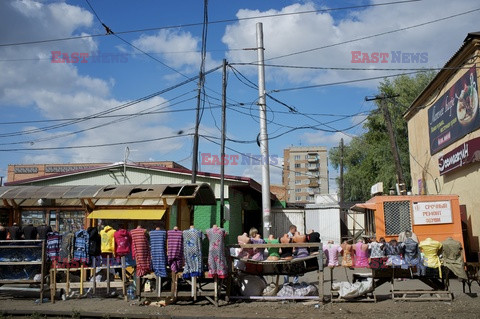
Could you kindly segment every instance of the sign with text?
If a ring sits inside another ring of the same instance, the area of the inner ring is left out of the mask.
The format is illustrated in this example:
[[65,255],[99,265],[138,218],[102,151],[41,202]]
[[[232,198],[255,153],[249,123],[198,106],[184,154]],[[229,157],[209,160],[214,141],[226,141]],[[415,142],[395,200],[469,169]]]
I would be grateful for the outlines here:
[[455,148],[451,151],[439,157],[438,161],[439,163],[439,169],[440,175],[443,175],[458,168],[473,162],[480,162],[480,137],[472,139]]
[[430,144],[430,151],[432,155],[474,130],[480,128],[479,103],[476,66],[474,65],[428,109],[428,121]]
[[437,201],[433,202],[413,202],[413,221],[414,225],[422,225],[439,224],[452,223],[452,213],[450,201]]

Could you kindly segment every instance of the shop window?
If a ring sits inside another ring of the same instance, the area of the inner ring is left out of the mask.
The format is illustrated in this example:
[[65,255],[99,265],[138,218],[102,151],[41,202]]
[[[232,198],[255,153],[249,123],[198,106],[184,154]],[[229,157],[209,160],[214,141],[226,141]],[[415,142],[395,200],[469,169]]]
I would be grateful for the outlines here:
[[45,216],[45,212],[43,211],[22,211],[21,214],[21,223],[24,227],[26,225],[33,224],[34,226],[38,226],[46,222]]
[[83,211],[62,211],[58,213],[58,232],[74,232],[79,230],[83,228],[84,224],[84,217],[85,215]]
[[392,202],[384,202],[385,231],[387,236],[393,235],[397,235],[402,232],[408,230],[412,230],[411,226],[410,207],[410,201],[396,201]]

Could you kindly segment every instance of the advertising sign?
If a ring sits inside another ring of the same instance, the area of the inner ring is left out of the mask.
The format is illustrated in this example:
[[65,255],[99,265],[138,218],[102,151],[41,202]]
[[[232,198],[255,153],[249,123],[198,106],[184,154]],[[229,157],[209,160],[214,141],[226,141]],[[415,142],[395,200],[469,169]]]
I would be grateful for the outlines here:
[[474,65],[446,92],[428,109],[429,132],[430,144],[430,152],[432,155],[474,130],[480,128],[479,103],[476,66]]
[[451,151],[439,157],[439,169],[440,175],[443,175],[458,168],[473,162],[480,162],[480,137],[469,140]]
[[422,225],[439,224],[452,223],[452,213],[450,201],[437,201],[433,202],[413,202],[413,225]]

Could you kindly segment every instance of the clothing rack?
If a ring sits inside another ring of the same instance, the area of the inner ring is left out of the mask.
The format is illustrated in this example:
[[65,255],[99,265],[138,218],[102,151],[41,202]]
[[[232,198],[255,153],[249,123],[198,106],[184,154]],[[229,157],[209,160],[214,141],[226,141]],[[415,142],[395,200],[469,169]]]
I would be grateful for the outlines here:
[[[110,288],[122,288],[122,292],[126,301],[127,300],[126,287],[127,278],[126,275],[126,265],[124,256],[121,257],[121,265],[111,265],[110,256],[106,256],[106,261],[107,261],[105,266],[96,266],[96,261],[94,258],[92,267],[84,266],[83,264],[79,267],[57,267],[57,262],[53,261],[50,271],[50,280],[51,302],[55,303],[56,289],[65,289],[67,295],[69,294],[71,289],[80,289],[80,295],[84,295],[84,288],[90,289],[90,287],[95,295],[97,288],[106,288],[107,294],[110,293]],[[104,269],[107,271],[106,282],[96,282],[95,278],[97,271]],[[121,269],[121,281],[110,280],[110,269]],[[80,271],[80,282],[71,282],[70,273]],[[57,274],[62,272],[66,273],[66,281],[61,283],[57,283]],[[93,277],[93,281],[89,281],[87,278],[87,272],[90,272],[90,277]]]

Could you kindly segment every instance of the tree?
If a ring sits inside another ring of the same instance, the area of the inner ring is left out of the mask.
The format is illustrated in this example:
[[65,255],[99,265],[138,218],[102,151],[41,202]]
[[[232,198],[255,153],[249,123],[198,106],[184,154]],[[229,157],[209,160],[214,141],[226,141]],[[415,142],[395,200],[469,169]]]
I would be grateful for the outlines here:
[[[396,186],[396,173],[394,159],[392,154],[387,130],[382,112],[378,108],[369,114],[363,126],[365,132],[361,135],[354,137],[344,149],[344,201],[364,201],[370,199],[370,187],[378,182],[383,182],[385,190]],[[398,97],[386,99],[385,103],[389,109],[397,141],[402,169],[407,189],[411,189],[410,164],[407,123],[402,116],[414,100],[423,90],[433,78],[436,73],[432,71],[418,73],[414,78],[405,75],[397,77],[392,81],[387,79],[380,83],[378,89],[380,94],[387,96],[399,95]],[[336,170],[340,166],[340,148],[331,148],[329,152],[330,163]],[[376,100],[377,107],[380,107],[380,100]]]

